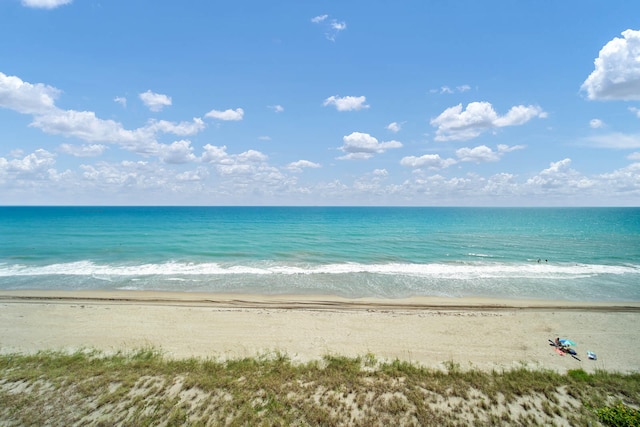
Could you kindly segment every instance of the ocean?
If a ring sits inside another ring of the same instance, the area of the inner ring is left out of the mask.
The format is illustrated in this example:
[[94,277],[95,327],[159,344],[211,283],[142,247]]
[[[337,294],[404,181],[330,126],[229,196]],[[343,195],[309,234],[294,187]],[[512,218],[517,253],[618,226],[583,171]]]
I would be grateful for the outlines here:
[[400,298],[415,296],[472,297],[582,301],[640,301],[640,208],[481,208],[387,207],[0,207],[0,290],[115,290],[330,295],[352,298],[369,297]]

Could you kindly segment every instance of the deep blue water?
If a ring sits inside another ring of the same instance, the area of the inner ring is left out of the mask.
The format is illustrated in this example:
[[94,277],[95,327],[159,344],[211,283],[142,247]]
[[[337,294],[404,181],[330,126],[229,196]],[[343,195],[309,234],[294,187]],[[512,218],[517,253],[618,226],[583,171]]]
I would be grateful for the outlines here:
[[329,294],[349,297],[472,296],[600,301],[640,301],[640,208],[493,208],[299,207],[0,207],[0,289],[114,289],[229,292]]

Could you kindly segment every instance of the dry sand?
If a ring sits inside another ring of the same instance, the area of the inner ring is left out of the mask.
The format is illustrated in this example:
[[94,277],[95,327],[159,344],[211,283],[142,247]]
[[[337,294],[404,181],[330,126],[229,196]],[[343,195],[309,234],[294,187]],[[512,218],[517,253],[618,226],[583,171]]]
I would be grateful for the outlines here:
[[[322,296],[280,296],[147,292],[126,292],[0,291],[0,353],[30,353],[42,350],[72,350],[92,348],[107,352],[153,347],[170,357],[181,358],[187,357],[238,358],[278,351],[288,354],[294,361],[309,361],[329,354],[353,357],[371,354],[383,360],[406,360],[437,369],[447,362],[457,362],[462,368],[507,369],[523,366],[561,371],[581,368],[589,372],[599,369],[623,372],[639,372],[640,366],[640,303],[582,303],[514,300],[414,298],[401,300],[347,299]],[[547,341],[558,336],[577,342],[579,361],[569,356],[557,354]],[[587,350],[597,353],[598,361],[588,360]]]

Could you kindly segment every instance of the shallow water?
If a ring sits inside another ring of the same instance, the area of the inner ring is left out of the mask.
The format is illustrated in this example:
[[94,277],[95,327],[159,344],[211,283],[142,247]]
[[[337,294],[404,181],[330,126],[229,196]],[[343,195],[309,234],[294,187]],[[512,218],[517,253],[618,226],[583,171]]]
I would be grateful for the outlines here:
[[327,294],[350,297],[467,296],[552,299],[584,301],[640,301],[640,208],[486,208],[254,207],[0,207],[0,289],[117,289],[178,291]]

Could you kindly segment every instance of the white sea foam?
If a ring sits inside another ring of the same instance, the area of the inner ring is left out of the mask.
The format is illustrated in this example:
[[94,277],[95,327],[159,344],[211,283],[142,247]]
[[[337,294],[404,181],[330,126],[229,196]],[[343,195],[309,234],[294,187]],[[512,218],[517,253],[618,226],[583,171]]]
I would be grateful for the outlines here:
[[316,265],[288,265],[265,263],[250,265],[225,265],[218,263],[192,263],[170,262],[154,264],[126,265],[113,265],[99,264],[89,261],[55,264],[40,266],[15,265],[8,264],[0,265],[0,277],[23,276],[88,276],[98,280],[109,281],[114,276],[125,276],[133,278],[144,276],[174,276],[167,280],[177,281],[186,280],[179,276],[259,275],[327,275],[368,273],[372,274],[457,279],[496,278],[504,277],[517,278],[548,278],[555,279],[589,277],[600,275],[640,275],[640,265],[620,265],[527,263],[469,262],[417,264],[407,263],[366,264],[358,263],[339,263]]

